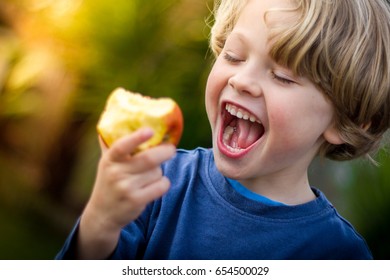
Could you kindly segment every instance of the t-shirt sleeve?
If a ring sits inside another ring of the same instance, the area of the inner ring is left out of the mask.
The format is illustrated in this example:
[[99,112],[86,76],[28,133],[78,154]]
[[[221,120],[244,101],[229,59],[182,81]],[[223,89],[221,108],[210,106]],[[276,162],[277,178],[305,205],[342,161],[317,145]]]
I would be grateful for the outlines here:
[[129,224],[121,230],[120,236],[116,247],[114,251],[108,258],[114,260],[127,260],[142,259],[146,244],[145,229],[143,224],[140,219],[136,220],[136,221]]
[[76,250],[77,236],[80,222],[79,218],[76,223],[67,238],[63,246],[54,259],[59,260],[69,260],[76,259]]
[[[150,210],[153,206],[150,204],[136,221],[130,223],[122,229],[118,241],[117,245],[115,249],[112,253],[107,259],[142,259],[143,253],[145,247],[149,216],[150,214]],[[72,260],[77,259],[76,253],[77,245],[77,238],[80,222],[80,218],[79,218],[68,236],[63,246],[54,259],[61,260]]]

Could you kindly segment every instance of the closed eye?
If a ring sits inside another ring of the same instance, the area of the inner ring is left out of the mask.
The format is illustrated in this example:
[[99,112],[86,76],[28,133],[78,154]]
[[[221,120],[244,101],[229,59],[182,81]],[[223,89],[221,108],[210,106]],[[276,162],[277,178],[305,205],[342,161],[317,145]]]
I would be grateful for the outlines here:
[[294,84],[295,82],[291,80],[281,76],[277,75],[273,72],[271,72],[272,79],[276,79],[275,80],[284,84]]
[[244,60],[235,57],[226,52],[225,52],[223,56],[224,59],[229,62],[234,63],[242,62]]

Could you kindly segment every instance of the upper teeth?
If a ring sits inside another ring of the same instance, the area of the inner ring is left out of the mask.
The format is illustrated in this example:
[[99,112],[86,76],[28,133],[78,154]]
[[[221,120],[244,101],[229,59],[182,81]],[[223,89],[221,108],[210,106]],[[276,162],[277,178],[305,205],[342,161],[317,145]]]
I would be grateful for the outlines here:
[[248,120],[252,122],[256,122],[261,123],[261,121],[256,118],[257,117],[248,112],[231,104],[226,104],[226,110],[232,115],[240,119]]

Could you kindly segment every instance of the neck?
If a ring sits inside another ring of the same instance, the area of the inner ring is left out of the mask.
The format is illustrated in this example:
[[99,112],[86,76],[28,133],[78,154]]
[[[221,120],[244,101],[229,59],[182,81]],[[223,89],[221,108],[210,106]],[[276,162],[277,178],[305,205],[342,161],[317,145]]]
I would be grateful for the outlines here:
[[311,188],[308,179],[307,173],[303,174],[305,175],[299,177],[295,176],[282,175],[278,174],[273,175],[262,178],[263,177],[252,179],[238,180],[241,184],[253,192],[257,193],[270,199],[276,201],[289,205],[297,205],[305,203],[314,200],[316,197]]

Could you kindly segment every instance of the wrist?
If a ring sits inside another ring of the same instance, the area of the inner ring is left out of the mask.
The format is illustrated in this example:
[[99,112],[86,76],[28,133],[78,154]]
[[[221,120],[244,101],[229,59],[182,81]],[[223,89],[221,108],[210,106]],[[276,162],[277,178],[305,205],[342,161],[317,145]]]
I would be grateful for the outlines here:
[[82,215],[80,219],[79,229],[77,239],[78,237],[77,248],[77,257],[81,259],[104,259],[108,257],[115,249],[117,245],[121,229],[122,228],[113,226],[109,221],[105,221],[103,217],[97,217],[92,213],[85,211]]

